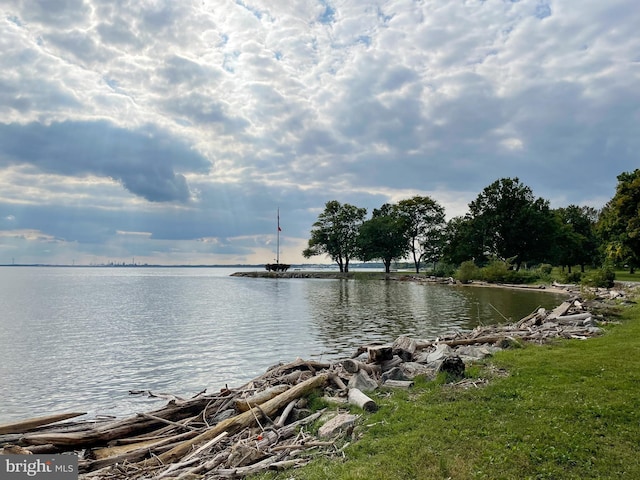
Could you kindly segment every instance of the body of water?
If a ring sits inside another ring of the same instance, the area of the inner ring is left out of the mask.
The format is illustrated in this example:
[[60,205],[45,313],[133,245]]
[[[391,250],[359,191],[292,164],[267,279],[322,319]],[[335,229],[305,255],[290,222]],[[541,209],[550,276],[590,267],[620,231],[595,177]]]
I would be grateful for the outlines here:
[[2,267],[0,275],[0,423],[66,411],[87,411],[91,416],[106,415],[122,416],[158,408],[165,403],[128,393],[131,389],[190,396],[205,389],[211,393],[225,386],[236,387],[261,374],[271,365],[300,358],[330,360],[349,357],[359,346],[376,341],[389,342],[403,334],[416,338],[431,338],[454,329],[470,329],[481,323],[505,322],[501,315],[517,320],[540,306],[554,307],[564,298],[550,293],[364,280],[266,279],[228,276],[238,269],[202,268]]

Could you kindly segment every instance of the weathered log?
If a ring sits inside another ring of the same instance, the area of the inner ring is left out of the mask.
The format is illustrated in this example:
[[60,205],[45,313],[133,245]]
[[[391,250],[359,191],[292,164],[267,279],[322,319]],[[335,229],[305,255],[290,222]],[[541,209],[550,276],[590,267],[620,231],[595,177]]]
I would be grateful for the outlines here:
[[380,366],[376,365],[367,364],[353,359],[348,359],[341,362],[343,367],[347,372],[352,374],[356,373],[360,370],[363,370],[372,375],[380,374]]
[[289,389],[290,385],[275,385],[246,398],[240,398],[235,400],[235,407],[240,412],[245,412],[256,405],[260,405],[269,400],[279,395]]
[[314,372],[330,368],[331,364],[323,362],[314,361],[298,358],[292,362],[275,366],[267,371],[266,373],[253,381],[257,380],[285,374],[289,373],[294,370],[307,370]]
[[391,346],[373,346],[367,348],[368,355],[368,359],[369,363],[381,363],[393,359],[393,350]]
[[295,406],[297,402],[297,399],[295,399],[290,401],[288,405],[285,408],[280,416],[276,421],[274,425],[275,428],[280,428],[284,426],[288,417]]
[[558,317],[553,320],[554,322],[560,325],[570,325],[580,323],[585,320],[594,316],[590,313],[581,313],[579,314],[565,315]]
[[0,434],[23,433],[40,426],[47,425],[83,415],[87,412],[70,412],[68,413],[56,414],[33,418],[15,422],[0,425]]
[[330,376],[330,380],[341,390],[346,392],[347,388],[348,388],[345,384],[341,377],[336,374],[331,374]]
[[348,397],[349,403],[357,406],[361,408],[366,411],[372,412],[377,410],[378,408],[377,404],[372,399],[356,388],[349,389]]
[[392,349],[393,355],[398,355],[404,362],[408,362],[412,360],[415,352],[417,348],[417,341],[405,336],[400,336],[393,342]]
[[157,459],[149,459],[145,463],[149,465],[155,465],[159,461],[165,464],[174,462],[186,455],[193,445],[208,441],[225,431],[230,435],[254,423],[255,420],[263,415],[272,416],[281,408],[285,406],[294,399],[299,398],[307,394],[316,388],[326,383],[329,377],[329,373],[320,373],[304,382],[292,387],[285,392],[264,403],[259,407],[255,407],[248,411],[223,421],[214,426],[192,439],[182,443],[171,450],[162,454]]
[[212,472],[215,476],[226,478],[242,478],[246,476],[259,473],[264,470],[268,469],[270,465],[277,461],[277,457],[269,457],[252,465],[242,467],[221,469],[216,470]]
[[545,320],[553,320],[561,316],[565,315],[575,302],[576,298],[574,297],[564,302],[549,313]]
[[98,460],[118,456],[125,455],[130,452],[141,449],[146,449],[147,451],[153,448],[186,440],[195,437],[199,432],[190,431],[176,435],[156,438],[140,441],[136,443],[130,443],[122,445],[118,445],[101,448],[97,448],[90,451],[90,454],[93,459]]
[[402,359],[398,356],[393,356],[392,358],[388,360],[383,362],[380,366],[380,368],[381,372],[385,372],[394,368],[402,364],[403,363]]
[[497,336],[490,336],[480,337],[468,339],[462,339],[440,342],[451,347],[455,346],[468,345],[481,344],[488,343],[492,344],[500,341],[504,339],[507,335],[499,335]]

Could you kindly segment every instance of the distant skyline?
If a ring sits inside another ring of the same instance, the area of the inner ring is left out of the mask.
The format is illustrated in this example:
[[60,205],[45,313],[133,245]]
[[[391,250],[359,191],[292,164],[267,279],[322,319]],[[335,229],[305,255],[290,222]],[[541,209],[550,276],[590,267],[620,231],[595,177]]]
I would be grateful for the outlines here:
[[429,195],[445,207],[448,219],[466,213],[468,204],[495,179],[514,176],[556,208],[574,204],[600,208],[615,194],[616,175],[640,167],[640,8],[635,0],[503,0],[363,1],[234,1],[6,0],[0,7],[0,182],[0,263],[89,264],[136,261],[142,264],[262,264],[276,259],[276,211],[280,208],[280,260],[285,263],[331,263],[327,257],[302,258],[313,222],[330,199],[372,209],[415,195]]

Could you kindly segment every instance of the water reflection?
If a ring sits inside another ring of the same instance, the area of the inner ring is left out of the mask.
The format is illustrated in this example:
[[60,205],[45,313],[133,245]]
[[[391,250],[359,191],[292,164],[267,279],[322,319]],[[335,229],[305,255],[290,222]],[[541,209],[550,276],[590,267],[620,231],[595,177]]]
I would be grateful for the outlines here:
[[313,294],[308,295],[311,318],[326,349],[325,354],[338,356],[352,353],[360,345],[375,342],[388,342],[400,335],[408,335],[415,338],[434,338],[438,335],[450,331],[473,328],[481,324],[505,323],[510,318],[516,321],[540,306],[549,308],[561,301],[560,297],[545,292],[527,291],[510,291],[492,288],[459,287],[444,285],[426,285],[393,281],[341,281],[325,281],[313,287]]

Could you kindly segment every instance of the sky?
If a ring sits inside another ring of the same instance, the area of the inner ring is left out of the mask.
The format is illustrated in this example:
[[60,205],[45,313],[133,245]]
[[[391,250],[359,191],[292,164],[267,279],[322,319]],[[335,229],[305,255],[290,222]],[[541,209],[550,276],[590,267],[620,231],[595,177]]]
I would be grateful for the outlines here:
[[0,264],[23,263],[90,264],[133,262],[140,264],[261,264],[276,260],[277,215],[280,211],[280,262],[331,262],[327,257],[302,258],[313,225],[329,200],[372,209],[417,195],[430,196],[445,208],[447,219],[467,213],[468,205],[486,187],[500,178],[516,178],[555,208],[573,205],[601,207],[614,195],[618,174],[640,168],[640,10],[636,0],[398,0],[373,2],[364,0],[3,0],[0,13]]

